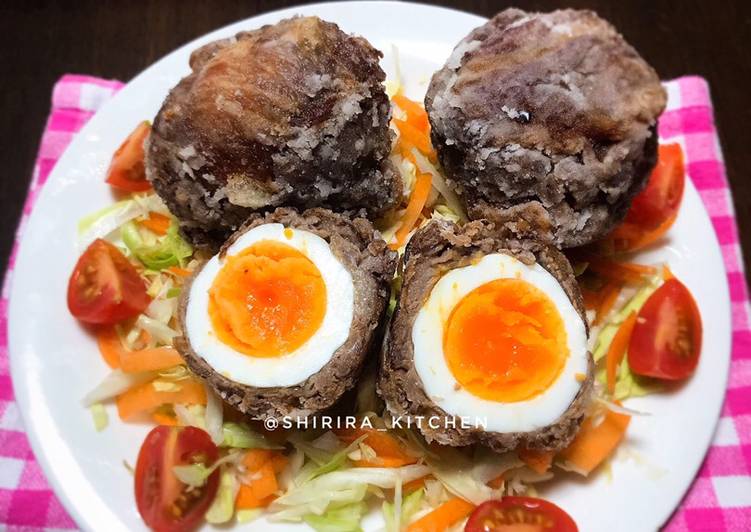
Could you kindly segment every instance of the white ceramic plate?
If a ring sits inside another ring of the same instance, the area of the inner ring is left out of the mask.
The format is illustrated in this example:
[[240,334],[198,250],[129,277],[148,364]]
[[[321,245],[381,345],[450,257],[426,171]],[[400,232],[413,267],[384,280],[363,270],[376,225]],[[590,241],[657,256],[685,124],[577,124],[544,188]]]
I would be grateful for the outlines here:
[[[49,178],[25,230],[12,286],[10,308],[10,356],[14,386],[35,455],[68,511],[82,528],[90,530],[141,530],[145,528],[135,508],[131,478],[122,461],[133,463],[148,426],[121,424],[112,409],[110,428],[96,434],[89,412],[80,405],[80,398],[107,373],[93,340],[66,311],[65,295],[67,280],[79,253],[74,243],[77,219],[113,201],[103,176],[113,151],[140,120],[153,118],[169,89],[188,72],[188,54],[200,45],[297,14],[316,15],[339,24],[344,31],[361,34],[385,54],[383,66],[393,76],[393,47],[397,46],[408,95],[421,99],[431,74],[445,61],[456,42],[484,20],[480,17],[440,8],[405,3],[367,2],[311,5],[267,14],[225,27],[180,48],[141,73],[100,110],[70,145]],[[694,187],[689,182],[679,218],[666,245],[647,254],[646,261],[668,261],[675,274],[687,284],[699,304],[705,327],[702,358],[695,376],[676,392],[630,401],[629,406],[652,413],[651,417],[634,417],[626,441],[612,467],[612,475],[601,474],[585,482],[569,476],[544,489],[543,494],[571,513],[583,531],[629,531],[655,530],[668,519],[695,475],[709,444],[724,395],[730,355],[730,306],[722,259],[712,226]],[[377,514],[366,519],[365,529],[377,529],[382,525]],[[265,531],[273,528],[262,522],[253,522],[246,529]],[[276,525],[273,529],[302,529],[295,525]]]

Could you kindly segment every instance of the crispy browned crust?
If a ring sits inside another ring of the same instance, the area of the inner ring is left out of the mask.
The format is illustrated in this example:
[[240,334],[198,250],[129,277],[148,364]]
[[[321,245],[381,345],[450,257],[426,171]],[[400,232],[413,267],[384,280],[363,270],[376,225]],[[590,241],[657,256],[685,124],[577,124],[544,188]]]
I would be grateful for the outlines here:
[[664,109],[667,97],[656,73],[611,25],[590,11],[562,10],[549,13],[530,13],[508,8],[469,34],[458,45],[444,67],[433,75],[424,103],[430,117],[432,140],[450,183],[465,204],[470,217],[477,219],[491,217],[493,212],[539,210],[558,247],[580,246],[601,237],[624,217],[632,198],[644,185],[657,157],[656,119]]
[[192,54],[190,64],[192,71],[173,88],[156,116],[146,152],[146,171],[155,189],[181,222],[181,230],[196,244],[215,248],[253,212],[281,206],[309,207],[322,206],[339,212],[363,210],[373,216],[394,206],[401,194],[401,182],[388,159],[391,146],[389,102],[382,83],[386,76],[378,64],[382,54],[362,38],[345,34],[337,25],[312,17],[296,17],[205,45]]
[[[580,292],[570,265],[564,255],[551,246],[528,238],[527,227],[522,224],[498,226],[484,221],[474,221],[459,227],[451,223],[433,221],[415,233],[408,245],[403,260],[403,283],[399,300],[382,353],[378,389],[391,415],[453,418],[427,397],[413,361],[412,328],[417,315],[438,280],[447,271],[470,264],[472,260],[490,253],[506,253],[527,264],[538,263],[552,274],[560,283],[586,324],[586,317]],[[426,424],[419,425],[427,441],[454,446],[463,446],[480,443],[500,452],[526,447],[532,449],[559,450],[571,442],[585,414],[592,393],[594,367],[590,353],[587,377],[580,391],[566,412],[555,423],[532,432],[516,433],[485,432],[480,428],[461,428],[460,420],[455,418],[453,424],[439,423],[440,429],[432,429]]]
[[[175,345],[192,371],[207,382],[228,404],[256,419],[287,416],[305,417],[328,409],[348,390],[354,387],[373,344],[379,341],[379,327],[390,296],[390,287],[396,264],[396,254],[390,250],[368,220],[361,218],[351,220],[346,216],[317,208],[300,213],[290,208],[280,208],[264,215],[255,214],[222,246],[222,252],[240,235],[257,226],[269,223],[281,223],[286,226],[311,232],[325,239],[329,244],[333,253],[353,277],[354,289],[354,312],[349,337],[321,370],[298,385],[287,387],[260,388],[239,384],[216,372],[191,346],[185,334],[175,340]],[[182,291],[178,317],[180,324],[184,324],[190,289],[189,282]]]

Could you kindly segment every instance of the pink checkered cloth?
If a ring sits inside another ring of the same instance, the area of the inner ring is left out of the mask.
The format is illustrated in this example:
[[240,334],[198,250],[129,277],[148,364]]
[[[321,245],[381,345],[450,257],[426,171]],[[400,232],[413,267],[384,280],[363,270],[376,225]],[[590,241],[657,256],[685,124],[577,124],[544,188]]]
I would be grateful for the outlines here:
[[[751,525],[751,312],[731,198],[714,123],[712,107],[707,83],[700,77],[685,77],[665,83],[669,96],[668,108],[660,120],[659,134],[662,139],[682,139],[685,147],[689,173],[710,215],[722,249],[732,302],[733,340],[731,371],[726,400],[711,448],[696,479],[665,529],[670,532],[699,531],[750,531]],[[51,490],[30,449],[13,395],[8,367],[7,333],[8,281],[14,265],[18,242],[34,203],[52,168],[76,133],[103,103],[123,85],[119,82],[77,75],[65,75],[55,86],[52,99],[52,110],[43,137],[0,300],[0,530],[5,525],[7,530],[33,530],[74,529],[75,525]]]

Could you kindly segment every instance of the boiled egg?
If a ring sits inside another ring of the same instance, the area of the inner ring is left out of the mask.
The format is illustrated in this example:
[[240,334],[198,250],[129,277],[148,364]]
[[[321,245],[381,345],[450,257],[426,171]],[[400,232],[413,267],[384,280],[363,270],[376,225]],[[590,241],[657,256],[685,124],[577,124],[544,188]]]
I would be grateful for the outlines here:
[[537,263],[527,264],[508,254],[491,253],[470,264],[444,273],[433,287],[426,301],[417,313],[411,333],[414,350],[414,365],[428,398],[448,414],[475,420],[486,431],[504,433],[533,431],[555,423],[568,409],[581,389],[588,370],[587,331],[585,323],[556,278]]

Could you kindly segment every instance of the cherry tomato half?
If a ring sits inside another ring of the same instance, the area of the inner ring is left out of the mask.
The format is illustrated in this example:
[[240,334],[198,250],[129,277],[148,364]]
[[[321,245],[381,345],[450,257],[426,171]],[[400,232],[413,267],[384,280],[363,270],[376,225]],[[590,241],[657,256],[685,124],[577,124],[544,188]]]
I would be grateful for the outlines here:
[[219,480],[219,470],[214,471],[203,486],[191,489],[186,485],[179,481],[172,471],[172,466],[202,463],[209,467],[218,458],[218,449],[206,432],[194,427],[178,427],[158,426],[149,433],[144,441],[140,450],[135,472],[135,492],[138,511],[146,524],[157,532],[175,532],[193,529],[201,522],[217,491]]
[[96,239],[85,251],[79,259],[69,280],[67,299],[69,309],[72,315],[83,322],[94,324],[113,324],[125,319],[136,316],[145,310],[150,301],[145,283],[133,266],[117,247],[103,239]]
[[530,497],[519,497],[510,496],[497,500],[487,501],[478,506],[471,515],[465,527],[465,532],[577,532],[578,528],[573,519],[563,510],[551,502],[541,499]]
[[685,379],[693,373],[698,363],[702,340],[702,322],[696,302],[687,288],[674,277],[664,282],[647,300],[639,312],[631,337],[628,352],[628,363],[633,372],[640,375],[671,380]]
[[633,200],[630,208],[623,222],[610,233],[603,243],[605,250],[617,253],[625,253],[643,248],[659,239],[669,230],[676,218],[681,204],[685,186],[685,174],[682,149],[679,144],[659,145],[657,164],[650,175],[646,186]]
[[144,159],[144,143],[150,132],[151,128],[150,123],[145,121],[140,123],[121,145],[114,154],[107,175],[106,182],[116,188],[131,192],[147,191],[151,188],[150,182],[146,179]]

